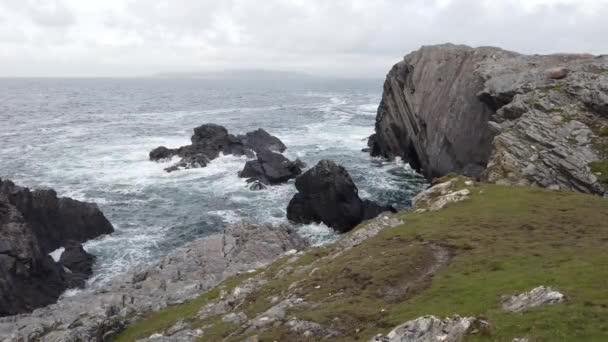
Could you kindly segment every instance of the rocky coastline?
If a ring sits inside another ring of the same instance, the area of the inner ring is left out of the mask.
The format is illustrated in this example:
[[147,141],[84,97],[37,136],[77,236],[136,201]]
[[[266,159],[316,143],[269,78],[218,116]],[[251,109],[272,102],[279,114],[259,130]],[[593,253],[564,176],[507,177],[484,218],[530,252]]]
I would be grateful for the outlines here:
[[[96,205],[58,197],[53,190],[31,190],[0,179],[0,290],[0,341],[260,341],[361,340],[378,342],[409,341],[460,341],[471,335],[490,340],[530,341],[552,335],[536,331],[550,324],[580,327],[582,315],[595,324],[584,336],[599,336],[607,327],[598,319],[607,307],[594,285],[607,271],[596,267],[605,264],[604,242],[608,240],[608,203],[598,196],[608,197],[608,57],[584,55],[529,56],[491,47],[474,48],[450,44],[424,47],[408,55],[388,72],[369,148],[371,155],[390,159],[401,158],[434,183],[414,198],[411,210],[402,211],[359,197],[359,190],[346,169],[330,160],[322,160],[309,169],[299,160],[291,161],[282,154],[288,146],[261,128],[242,135],[229,134],[225,127],[206,123],[194,129],[192,144],[174,149],[161,146],[148,153],[151,162],[181,158],[167,172],[206,166],[223,153],[250,158],[238,175],[248,180],[253,191],[294,180],[297,191],[287,206],[287,219],[294,224],[322,223],[342,234],[334,243],[313,247],[290,226],[235,224],[178,248],[152,265],[134,268],[101,287],[59,297],[68,288],[83,287],[96,259],[82,248],[82,242],[113,232],[113,227]],[[48,255],[60,246],[66,249],[57,262]],[[542,325],[532,327],[523,313],[531,313]],[[561,330],[564,335],[575,336],[578,332]]]
[[545,56],[526,55],[491,47],[473,48],[461,45],[447,45],[426,46],[408,55],[391,69],[386,78],[383,96],[377,115],[375,133],[369,140],[370,154],[391,158],[400,157],[430,179],[453,173],[463,174],[499,184],[534,185],[555,189],[564,189],[599,195],[606,195],[605,169],[608,141],[608,56],[558,54]]

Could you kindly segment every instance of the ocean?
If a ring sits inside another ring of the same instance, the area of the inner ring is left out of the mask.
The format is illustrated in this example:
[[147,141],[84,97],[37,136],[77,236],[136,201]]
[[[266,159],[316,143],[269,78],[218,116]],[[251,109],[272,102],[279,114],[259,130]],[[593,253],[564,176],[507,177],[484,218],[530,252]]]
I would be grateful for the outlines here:
[[[227,224],[238,222],[286,224],[286,206],[296,190],[293,181],[261,191],[250,191],[244,179],[236,176],[246,162],[246,157],[222,156],[206,167],[168,173],[162,170],[170,164],[148,161],[148,152],[157,146],[176,147],[189,144],[193,128],[205,123],[224,125],[233,135],[261,128],[280,138],[288,147],[285,155],[291,159],[299,158],[311,166],[321,159],[332,159],[346,168],[359,188],[360,196],[395,206],[400,209],[407,208],[413,195],[423,188],[425,181],[401,161],[388,162],[361,152],[374,128],[375,115],[382,91],[382,80],[339,80],[315,79],[282,81],[166,79],[145,79],[0,79],[0,176],[32,188],[50,187],[60,195],[97,203],[116,229],[114,234],[86,243],[85,248],[98,257],[93,278],[89,282],[91,288],[106,283],[111,277],[135,266],[152,262],[184,243],[220,230]],[[324,225],[296,226],[301,234],[316,244],[330,243],[337,236]]]

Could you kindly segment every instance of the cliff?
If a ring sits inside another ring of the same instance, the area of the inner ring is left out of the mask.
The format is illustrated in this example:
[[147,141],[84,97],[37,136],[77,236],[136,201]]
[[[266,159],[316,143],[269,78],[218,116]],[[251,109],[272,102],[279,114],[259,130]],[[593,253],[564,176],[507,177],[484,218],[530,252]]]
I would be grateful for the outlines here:
[[390,158],[401,157],[430,179],[453,172],[503,184],[537,185],[557,189],[566,189],[602,195],[607,189],[604,172],[608,155],[608,56],[570,55],[527,56],[493,47],[474,48],[448,44],[424,47],[408,55],[391,69],[386,78],[382,100],[378,110],[374,135],[370,137],[369,144],[372,155]]

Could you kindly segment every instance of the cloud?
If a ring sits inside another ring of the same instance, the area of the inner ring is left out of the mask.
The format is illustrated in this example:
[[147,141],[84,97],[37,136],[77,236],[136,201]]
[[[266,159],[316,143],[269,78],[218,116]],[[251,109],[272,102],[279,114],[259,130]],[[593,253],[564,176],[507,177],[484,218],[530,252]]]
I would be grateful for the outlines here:
[[319,74],[382,77],[392,64],[410,51],[422,45],[451,42],[473,45],[493,45],[526,53],[575,52],[605,53],[608,49],[605,33],[608,29],[608,0],[268,0],[263,1],[237,0],[212,1],[205,0],[0,0],[0,76],[132,76],[174,71],[194,71],[228,68],[254,68],[287,69]]

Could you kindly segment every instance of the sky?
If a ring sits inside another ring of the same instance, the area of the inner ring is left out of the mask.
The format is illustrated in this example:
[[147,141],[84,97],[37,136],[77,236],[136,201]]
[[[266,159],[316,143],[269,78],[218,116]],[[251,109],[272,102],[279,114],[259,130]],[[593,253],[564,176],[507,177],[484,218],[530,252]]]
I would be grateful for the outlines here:
[[135,77],[171,72],[198,72],[237,69],[259,69],[297,71],[315,75],[343,77],[383,77],[392,65],[408,53],[422,46],[449,42],[474,46],[489,45],[525,53],[545,53],[568,52],[601,54],[608,53],[608,0],[292,0],[0,0],[0,77]]

